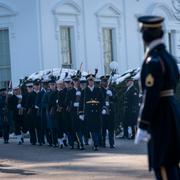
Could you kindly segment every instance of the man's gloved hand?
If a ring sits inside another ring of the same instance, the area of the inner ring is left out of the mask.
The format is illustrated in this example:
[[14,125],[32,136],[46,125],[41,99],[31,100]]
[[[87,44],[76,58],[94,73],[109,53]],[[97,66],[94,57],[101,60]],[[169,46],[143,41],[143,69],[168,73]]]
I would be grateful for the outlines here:
[[80,116],[79,114],[79,119],[82,121],[84,121],[84,115],[82,113]]
[[35,104],[35,109],[39,109],[40,108],[36,105]]
[[108,96],[112,96],[112,91],[111,90],[107,90],[106,93]]
[[75,107],[79,107],[79,102],[74,102],[73,106]]
[[149,133],[145,130],[138,128],[135,138],[134,144],[135,142],[135,144],[139,144],[141,142],[148,142],[149,141],[151,137]]
[[22,108],[21,104],[18,104],[17,107],[17,109],[21,109]]
[[80,91],[76,91],[76,96],[80,96],[81,94],[81,92]]
[[103,109],[101,113],[103,114],[101,115],[106,115],[106,113],[107,113],[105,109]]

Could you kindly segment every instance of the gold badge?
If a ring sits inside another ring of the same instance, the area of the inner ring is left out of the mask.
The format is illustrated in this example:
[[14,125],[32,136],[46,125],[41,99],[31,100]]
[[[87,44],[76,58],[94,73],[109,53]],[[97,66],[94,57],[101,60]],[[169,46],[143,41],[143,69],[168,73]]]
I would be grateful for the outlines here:
[[152,87],[154,84],[154,79],[152,75],[150,74],[148,74],[145,81],[145,85],[148,87]]

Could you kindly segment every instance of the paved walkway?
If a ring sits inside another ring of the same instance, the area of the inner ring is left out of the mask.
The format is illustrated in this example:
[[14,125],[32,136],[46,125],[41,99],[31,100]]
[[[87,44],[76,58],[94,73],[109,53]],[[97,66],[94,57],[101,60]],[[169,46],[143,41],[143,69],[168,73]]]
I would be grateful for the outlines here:
[[86,150],[82,151],[69,149],[68,147],[63,149],[49,147],[47,146],[33,146],[28,143],[29,139],[26,140],[24,145],[17,145],[14,140],[10,140],[10,144],[3,144],[2,138],[0,141],[0,180],[9,179],[40,179],[44,180],[48,179],[69,180],[141,180],[152,180],[153,178],[152,174],[148,172],[147,168],[146,145],[134,145],[133,141],[127,140],[117,140],[117,145],[116,149],[102,148],[97,152],[92,151],[91,147],[86,147]]

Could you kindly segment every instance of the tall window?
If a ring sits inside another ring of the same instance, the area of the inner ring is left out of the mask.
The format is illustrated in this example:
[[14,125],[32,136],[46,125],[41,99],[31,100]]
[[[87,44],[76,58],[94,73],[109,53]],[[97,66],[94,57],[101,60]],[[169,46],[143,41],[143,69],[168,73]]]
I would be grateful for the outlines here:
[[0,84],[1,88],[3,85],[4,87],[7,86],[8,82],[11,80],[11,71],[10,56],[9,39],[9,33],[8,29],[0,29]]
[[67,68],[71,68],[72,66],[72,38],[71,36],[72,32],[72,28],[67,26],[61,26],[60,29],[60,37],[61,49],[62,65],[63,67]]
[[113,60],[113,29],[107,28],[103,28],[103,50],[104,54],[103,52],[104,56],[104,69],[106,74],[110,73],[110,69],[109,65]]

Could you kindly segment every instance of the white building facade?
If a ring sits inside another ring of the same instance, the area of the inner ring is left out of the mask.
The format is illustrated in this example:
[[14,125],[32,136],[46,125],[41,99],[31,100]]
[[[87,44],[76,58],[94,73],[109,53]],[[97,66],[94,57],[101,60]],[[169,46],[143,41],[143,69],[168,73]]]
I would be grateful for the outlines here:
[[137,17],[141,15],[160,15],[165,17],[165,27],[166,33],[164,39],[169,50],[178,60],[180,64],[180,0],[153,0],[149,1],[145,0],[0,0],[0,85],[2,86],[12,79],[13,84],[17,84],[19,79],[24,76],[39,70],[60,67],[65,67],[79,69],[81,63],[83,63],[83,70],[93,73],[95,68],[99,68],[99,74],[109,73],[109,62],[115,61],[119,64],[118,72],[122,73],[128,69],[136,68],[140,66],[142,62],[144,52],[144,48],[138,28]]

